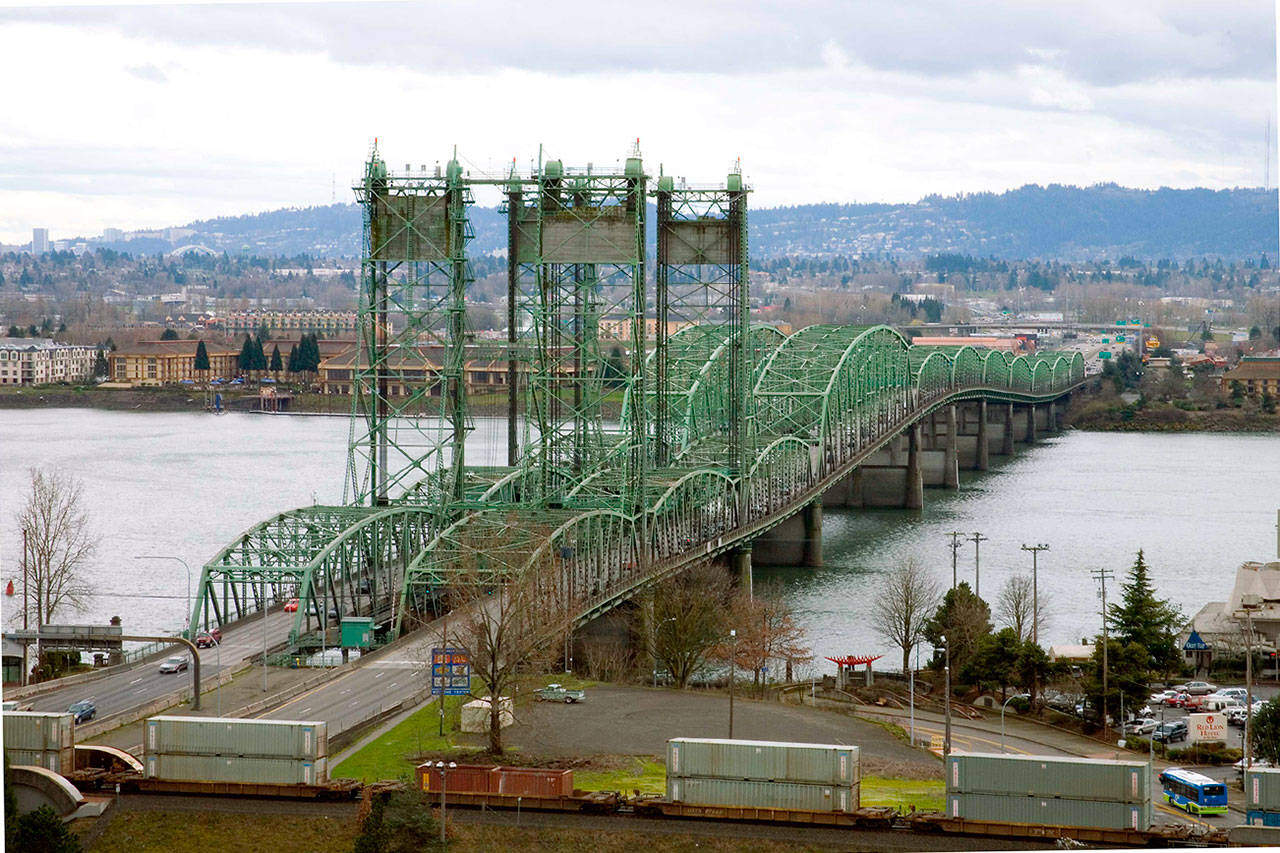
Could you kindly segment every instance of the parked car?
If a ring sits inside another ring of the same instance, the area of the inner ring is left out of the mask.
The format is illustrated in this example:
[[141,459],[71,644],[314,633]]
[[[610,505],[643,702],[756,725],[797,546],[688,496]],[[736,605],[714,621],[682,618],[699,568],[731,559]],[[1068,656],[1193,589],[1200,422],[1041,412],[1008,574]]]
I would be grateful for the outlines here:
[[1167,701],[1167,705],[1171,707],[1188,707],[1191,700],[1191,696],[1184,692],[1179,692],[1174,697]]
[[292,598],[287,601],[283,608],[284,612],[297,612],[299,605],[299,600],[296,598]]
[[[1251,766],[1254,768],[1269,768],[1273,766],[1271,762],[1266,759],[1254,757]],[[1242,758],[1232,765],[1238,775],[1243,776],[1245,768],[1245,759]]]
[[164,660],[161,664],[159,670],[160,674],[173,674],[188,670],[189,662],[186,657],[180,656],[172,656]]
[[1186,721],[1182,720],[1164,722],[1156,728],[1152,734],[1152,739],[1157,742],[1164,743],[1170,743],[1188,740],[1188,726]]
[[1177,691],[1171,690],[1163,690],[1152,694],[1149,698],[1149,702],[1154,705],[1168,704],[1168,701],[1177,695]]
[[1149,717],[1142,717],[1126,723],[1123,729],[1125,734],[1142,735],[1148,735],[1155,731],[1159,723],[1156,719]]
[[222,633],[219,628],[215,627],[208,631],[199,633],[196,638],[195,645],[199,648],[205,648],[212,647],[220,643],[222,638]]
[[86,699],[77,701],[68,707],[67,712],[73,715],[73,719],[74,723],[79,724],[93,719],[96,715],[96,706],[92,700]]
[[1242,687],[1232,687],[1228,688],[1220,688],[1214,695],[1228,696],[1238,698],[1242,703],[1247,699],[1248,693],[1247,689]]
[[1220,693],[1215,693],[1204,697],[1199,703],[1199,709],[1207,711],[1219,711],[1238,706],[1242,706],[1244,702],[1244,697],[1237,697],[1233,695],[1224,695]]
[[1243,706],[1233,706],[1225,710],[1224,714],[1226,718],[1228,725],[1243,726],[1245,725],[1248,709]]
[[1209,695],[1217,690],[1216,686],[1207,682],[1199,681],[1192,681],[1185,684],[1185,692],[1191,695]]
[[550,684],[536,691],[535,698],[539,701],[563,702],[567,704],[573,704],[585,700],[585,691],[569,689],[559,684]]

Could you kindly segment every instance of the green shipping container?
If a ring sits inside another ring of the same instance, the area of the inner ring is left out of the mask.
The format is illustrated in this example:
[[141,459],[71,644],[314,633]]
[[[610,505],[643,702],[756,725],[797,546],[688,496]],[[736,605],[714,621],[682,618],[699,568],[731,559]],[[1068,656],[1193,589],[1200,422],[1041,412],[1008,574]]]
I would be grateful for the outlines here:
[[71,749],[74,745],[74,726],[72,714],[66,713],[8,711],[3,714],[3,743],[6,751],[14,749],[43,751]]
[[5,747],[4,754],[11,766],[39,766],[60,774],[70,774],[75,768],[74,747],[69,747],[59,750],[36,750],[12,749]]
[[146,756],[145,772],[146,778],[186,781],[202,781],[281,785],[317,785],[327,781],[326,759],[319,759],[315,761],[272,758],[252,758],[192,755],[153,755]]
[[1280,811],[1280,768],[1251,768],[1245,775],[1246,808],[1250,810],[1269,811]]
[[859,785],[837,786],[782,782],[769,782],[691,777],[667,778],[667,796],[670,801],[692,804],[732,806],[746,808],[763,808],[826,812],[850,812],[859,808]]
[[667,776],[672,777],[694,777],[839,785],[851,785],[859,782],[859,750],[857,746],[759,741],[691,738],[673,738],[667,742]]
[[1152,823],[1152,807],[1150,803],[1120,803],[1046,797],[1005,796],[990,794],[947,793],[947,816],[972,820],[1043,825],[1127,829],[1142,831],[1149,829]]
[[146,754],[168,754],[234,756],[315,760],[327,756],[327,727],[325,722],[204,717],[158,716],[147,719],[145,727],[144,750]]
[[1151,769],[1147,762],[1098,760],[1072,757],[1042,756],[1019,756],[977,753],[955,753],[947,758],[947,792],[1011,795],[1141,804],[1151,804],[1153,786]]

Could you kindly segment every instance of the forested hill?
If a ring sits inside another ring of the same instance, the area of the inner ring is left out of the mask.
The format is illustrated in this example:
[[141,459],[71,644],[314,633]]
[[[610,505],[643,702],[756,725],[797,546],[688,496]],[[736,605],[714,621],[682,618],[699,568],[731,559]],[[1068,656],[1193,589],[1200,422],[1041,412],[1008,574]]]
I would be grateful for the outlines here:
[[[912,204],[812,204],[751,210],[751,257],[765,258],[783,255],[834,255],[888,252],[904,256],[949,252],[1014,259],[1037,258],[1071,260],[1131,257],[1146,259],[1200,257],[1255,258],[1264,253],[1277,257],[1277,192],[1255,188],[1224,190],[1137,190],[1108,184],[1085,187],[1027,185],[1014,191],[946,197],[931,196]],[[175,245],[198,243],[221,251],[279,255],[356,256],[360,241],[361,213],[354,204],[276,211],[190,223],[195,233],[175,241]],[[501,214],[494,208],[472,208],[471,218],[476,237],[471,250],[480,255],[504,250],[507,231]]]

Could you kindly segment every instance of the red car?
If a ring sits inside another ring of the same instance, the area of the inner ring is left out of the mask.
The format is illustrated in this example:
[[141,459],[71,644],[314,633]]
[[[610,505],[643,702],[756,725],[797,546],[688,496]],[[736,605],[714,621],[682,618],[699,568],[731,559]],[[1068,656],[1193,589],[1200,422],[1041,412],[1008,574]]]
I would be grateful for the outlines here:
[[283,608],[284,612],[297,612],[299,605],[299,601],[296,597],[287,601]]
[[215,627],[206,632],[202,632],[196,636],[195,644],[197,648],[206,648],[211,647],[220,643],[222,638],[222,633],[219,628]]
[[1174,707],[1187,707],[1192,698],[1190,695],[1184,692],[1180,692],[1175,696],[1168,700],[1167,705]]

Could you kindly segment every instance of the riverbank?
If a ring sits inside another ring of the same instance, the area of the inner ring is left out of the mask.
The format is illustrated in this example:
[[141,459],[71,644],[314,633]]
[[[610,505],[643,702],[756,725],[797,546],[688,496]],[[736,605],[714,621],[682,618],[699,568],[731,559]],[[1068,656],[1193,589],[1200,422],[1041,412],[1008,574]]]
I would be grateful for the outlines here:
[[1118,396],[1104,397],[1087,397],[1073,401],[1066,415],[1065,423],[1075,429],[1108,432],[1205,432],[1228,433],[1269,433],[1280,432],[1280,414],[1274,413],[1268,414],[1252,406],[1237,408],[1229,407],[1200,410],[1183,408],[1172,403],[1155,401],[1127,403]]

